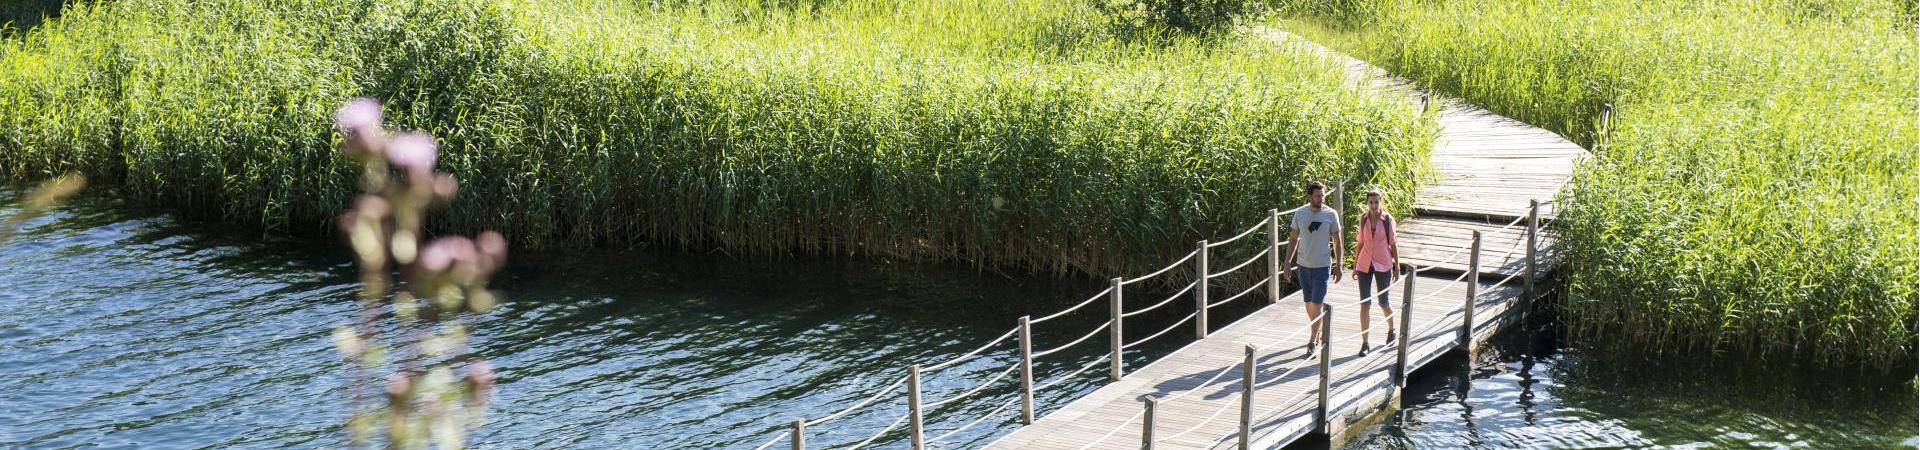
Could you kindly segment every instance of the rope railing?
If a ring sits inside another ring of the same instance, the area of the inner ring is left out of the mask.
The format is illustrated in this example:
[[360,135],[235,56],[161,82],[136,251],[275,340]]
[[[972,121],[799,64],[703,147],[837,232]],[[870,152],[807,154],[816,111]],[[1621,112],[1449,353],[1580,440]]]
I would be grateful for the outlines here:
[[1456,310],[1426,323],[1416,332],[1408,333],[1413,336],[1424,336],[1437,329],[1441,325],[1447,324],[1453,316],[1462,311]]
[[1154,272],[1130,279],[1126,279],[1119,284],[1123,285],[1130,285],[1165,273],[1185,263],[1195,257],[1200,252],[1196,249],[1187,253],[1187,254],[1178,260]]
[[[1468,246],[1462,246],[1441,260],[1428,265],[1418,267],[1412,270],[1415,272],[1427,271],[1435,268],[1443,264],[1451,263],[1464,254],[1468,250]],[[1500,232],[1512,228],[1526,219],[1526,217],[1522,216],[1496,230],[1485,234],[1490,234]],[[1521,244],[1525,241],[1519,241]]]
[[961,426],[932,438],[928,440],[929,444],[943,440],[946,438],[964,431],[981,423],[1015,404],[1019,403],[1020,399],[1016,395],[1016,398],[1010,400],[989,411],[981,416]]
[[1034,391],[1044,391],[1067,381],[1099,365],[1107,360],[1111,356],[1107,354],[1102,354],[1101,356],[1089,361],[1079,368],[1067,374],[1057,378],[1052,381],[1042,384],[1034,388]]
[[1512,280],[1523,274],[1517,271],[1509,275],[1505,278],[1498,282],[1488,286],[1487,290],[1492,291],[1501,287]]
[[907,382],[908,376],[903,376],[886,387],[881,389],[874,394],[851,406],[842,409],[836,412],[820,418],[805,421],[806,426],[813,426],[840,418],[875,402],[884,396]]
[[1144,411],[1138,412],[1120,425],[1110,430],[1099,438],[1089,441],[1075,450],[1086,450],[1094,447],[1125,428],[1134,421],[1139,419],[1144,415]]
[[[1209,424],[1230,406],[1239,406],[1228,401],[1206,419],[1187,429],[1164,438],[1154,439],[1155,443],[1167,442],[1195,431]],[[1295,372],[1308,365],[1295,365],[1278,375],[1271,378],[1270,383],[1283,381]],[[1288,403],[1311,391],[1303,391],[1282,403]],[[1222,441],[1217,439],[1213,442],[1215,446]],[[1258,389],[1260,385],[1256,382],[1254,386]],[[1256,417],[1263,417],[1269,414],[1262,414]]]
[[1074,306],[1047,316],[1030,320],[1029,324],[1037,324],[1063,316],[1076,311],[1096,301],[1107,297],[1111,292],[1113,288],[1108,287],[1097,294],[1079,303]]
[[1257,281],[1246,289],[1238,293],[1217,302],[1208,303],[1207,307],[1211,308],[1231,302],[1243,297],[1261,288],[1266,286],[1267,282],[1271,279],[1271,274]]
[[[1135,415],[1115,427],[1099,438],[1088,442],[1078,449],[1084,450],[1097,445],[1120,430],[1124,429],[1143,416],[1143,413],[1136,413]],[[1195,386],[1208,386],[1232,369],[1241,366],[1244,362],[1237,362],[1233,364],[1224,366],[1213,375]],[[1183,397],[1199,390],[1193,389],[1176,393],[1158,400],[1162,402],[1169,402]]]
[[[1215,410],[1215,412],[1198,423],[1194,423],[1194,427],[1190,427],[1187,431],[1181,431],[1181,433],[1173,433],[1172,437],[1158,438],[1154,438],[1154,442],[1165,442],[1165,440],[1173,440],[1173,438],[1186,437],[1184,436],[1209,423],[1213,423],[1214,417],[1219,417],[1219,413],[1224,412],[1227,406],[1233,406],[1230,401],[1229,404],[1223,404],[1220,410]],[[1198,387],[1205,387],[1208,385],[1212,385],[1213,381],[1217,381],[1221,375],[1227,375],[1227,372],[1234,367],[1239,367],[1243,363],[1234,363],[1215,371],[1208,381],[1202,381]],[[1198,388],[1194,388],[1194,390],[1182,390],[1176,394],[1172,394],[1159,399],[1158,402],[1173,402],[1173,400],[1178,400],[1191,392],[1198,392]],[[1290,375],[1302,367],[1306,367],[1306,365],[1295,365],[1291,369],[1287,369],[1277,377],[1273,377],[1273,379],[1286,379],[1286,375]],[[1276,338],[1272,342],[1280,342],[1289,338],[1299,337],[1301,331],[1306,331],[1306,329],[1296,329],[1292,335],[1286,335],[1286,337]],[[1308,323],[1317,323],[1320,317],[1324,317],[1328,313],[1322,312]],[[1121,423],[1120,428],[1127,427],[1131,421],[1128,423]]]
[[1225,246],[1225,244],[1230,244],[1245,237],[1252,237],[1255,231],[1260,231],[1261,227],[1267,227],[1267,219],[1260,219],[1260,223],[1254,223],[1254,227],[1249,227],[1244,231],[1240,231],[1240,235],[1236,235],[1230,238],[1224,238],[1218,242],[1208,242],[1205,248],[1215,248],[1215,246]]
[[1360,330],[1345,337],[1331,340],[1328,344],[1342,343],[1357,337],[1363,336],[1369,333],[1375,324],[1394,319],[1402,313],[1401,308],[1388,313],[1383,316],[1384,321],[1378,322],[1371,322]]
[[1120,317],[1129,318],[1150,312],[1168,304],[1175,300],[1179,299],[1191,291],[1198,284],[1198,280],[1190,283],[1185,287],[1165,299],[1157,304],[1131,312],[1123,313]]
[[[1089,442],[1080,449],[1090,448],[1121,430],[1126,428],[1143,415],[1137,414],[1123,422],[1098,439]],[[1195,386],[1208,386],[1232,369],[1242,366],[1243,362],[1238,362],[1231,365],[1224,366],[1206,380],[1199,383]],[[1199,390],[1193,389],[1176,393],[1156,400],[1162,403],[1173,401]],[[1298,334],[1297,330],[1294,335],[1288,335],[1289,338]]]
[[1267,254],[1272,249],[1268,248],[1261,250],[1245,261],[1226,270],[1220,272],[1208,274],[1208,278],[1224,276],[1241,269],[1253,263],[1261,260],[1265,258]]
[[858,449],[871,444],[888,433],[897,428],[912,416],[908,414],[903,414],[900,418],[878,432],[863,440],[847,448]]
[[1313,317],[1309,317],[1308,326],[1296,330],[1284,336],[1270,340],[1264,345],[1258,346],[1263,348],[1276,346],[1285,341],[1295,338],[1301,333],[1315,328],[1322,319],[1327,318],[1328,314],[1327,310],[1323,308],[1321,312]]
[[1084,342],[1099,334],[1111,326],[1111,323],[1105,323],[1095,328],[1087,334],[1069,343],[1047,350],[1033,353],[1035,359],[1056,353]]
[[[1339,303],[1331,305],[1342,309],[1371,302],[1377,299],[1384,294],[1389,294],[1393,288],[1400,287],[1405,278],[1404,277],[1394,277],[1392,282],[1384,286],[1378,288],[1373,292],[1356,300],[1345,303]],[[1417,271],[1409,272],[1410,273],[1417,273]]]
[[1251,235],[1267,225],[1269,218],[1263,218],[1262,220],[1242,233],[1227,239],[1216,242],[1211,242],[1207,244],[1207,248],[1213,248],[1229,244],[1245,237]]
[[[1423,266],[1409,266],[1403,277],[1399,277],[1377,290],[1369,293],[1361,298],[1345,304],[1347,306],[1363,303],[1371,303],[1382,295],[1390,293],[1396,288],[1403,288],[1405,292],[1405,303],[1397,310],[1386,314],[1378,323],[1383,324],[1396,319],[1403,322],[1408,320],[1408,313],[1412,303],[1428,301],[1467,279],[1476,269],[1464,271],[1441,287],[1432,290],[1423,295],[1415,296],[1411,285],[1407,284],[1421,272],[1428,271],[1444,264],[1453,263],[1466,253],[1467,249],[1462,248],[1434,263]],[[1168,441],[1184,436],[1211,423],[1233,406],[1233,403],[1224,403],[1205,419],[1186,429],[1167,437],[1155,439],[1150,431],[1147,435],[1149,444]],[[1401,360],[1394,374],[1396,381],[1405,376],[1406,367],[1405,352],[1408,340],[1413,338],[1413,323],[1404,323],[1398,328],[1410,335],[1400,337],[1399,347]],[[1258,416],[1243,416],[1242,422],[1256,420],[1252,417],[1266,417],[1283,408],[1289,407],[1306,395],[1316,391],[1309,390],[1297,393],[1285,400],[1273,404]],[[1328,336],[1317,345],[1330,346],[1335,343],[1349,341],[1356,337],[1367,336],[1378,325],[1370,321],[1368,325],[1358,331],[1343,337]],[[1337,303],[1322,310],[1321,315],[1309,319],[1309,326],[1275,340],[1275,342],[1282,342],[1297,336],[1299,332],[1312,329],[1330,314],[1331,308],[1343,307]],[[1446,314],[1427,321],[1419,329],[1419,334],[1423,335],[1448,322],[1452,315]],[[1143,416],[1150,417],[1147,426],[1151,432],[1151,416],[1144,410],[1101,437],[1100,440],[1105,440],[1120,430],[1129,426],[1133,421]],[[1327,395],[1332,392],[1345,392],[1345,390],[1335,389],[1323,378],[1322,383],[1323,388],[1318,391],[1322,394],[1323,409],[1326,407]],[[1269,384],[1284,382],[1286,378],[1305,365],[1296,365],[1269,382]],[[1362,364],[1373,364],[1383,358],[1387,358],[1390,352],[1382,351],[1362,360]],[[1250,289],[1219,302],[1205,304],[1209,307],[1226,303],[1245,295]],[[1513,248],[1500,257],[1500,261],[1505,261],[1519,249],[1521,243],[1516,243]],[[1504,231],[1520,224],[1525,218],[1515,220],[1496,231]],[[1227,366],[1202,385],[1208,384],[1234,366]],[[1248,423],[1242,423],[1242,429],[1238,435],[1247,439]],[[1155,399],[1154,404],[1163,404],[1179,396],[1175,395],[1164,399]],[[1494,285],[1497,287],[1511,281],[1519,275],[1515,274]],[[1211,445],[1217,445],[1233,436],[1227,435],[1214,440]],[[1261,389],[1260,385],[1249,380],[1250,389],[1255,390]],[[1533,235],[1538,222],[1529,226],[1529,236]],[[1221,273],[1223,274],[1232,272],[1241,268],[1237,266]],[[1085,448],[1097,445],[1098,441],[1089,443]],[[1341,387],[1350,390],[1354,385],[1349,384]],[[1326,363],[1327,355],[1322,355],[1322,364]],[[1251,403],[1243,403],[1243,407],[1252,408]],[[1182,391],[1180,394],[1188,394],[1197,390]],[[1245,409],[1242,414],[1250,414],[1251,409]],[[1247,398],[1246,402],[1251,402],[1251,397]],[[1255,290],[1260,286],[1256,283]],[[1475,253],[1476,261],[1479,256]],[[1255,260],[1260,259],[1256,255]]]
[[1198,422],[1191,427],[1163,438],[1158,438],[1153,441],[1156,443],[1166,442],[1184,436],[1209,424],[1230,408],[1238,405],[1232,402],[1222,402],[1221,406],[1215,410],[1212,414]]
[[1175,322],[1168,327],[1147,337],[1135,341],[1130,343],[1123,344],[1121,347],[1122,350],[1129,349],[1138,345],[1159,337],[1168,333],[1173,330],[1178,328],[1197,317],[1197,312],[1191,313],[1185,317]]
[[[1275,249],[1287,244],[1270,235],[1271,242],[1243,261],[1223,271],[1211,272],[1206,266],[1209,250],[1244,240],[1264,229],[1277,230],[1278,215],[1297,213],[1298,207],[1283,212],[1271,211],[1266,217],[1234,236],[1218,241],[1202,241],[1192,250],[1171,263],[1152,272],[1132,278],[1115,278],[1113,284],[1073,306],[1036,319],[1022,318],[1022,324],[965,353],[935,364],[913,367],[909,376],[900,378],[854,404],[813,420],[795,420],[791,434],[776,435],[753,450],[765,450],[784,440],[791,440],[796,449],[803,446],[805,428],[842,418],[871,406],[908,384],[909,412],[850,448],[859,448],[872,444],[910,421],[914,448],[925,447],[923,419],[927,408],[940,408],[971,399],[1018,373],[1021,395],[1000,404],[964,424],[933,437],[934,443],[978,426],[1021,402],[1021,418],[1028,423],[1035,419],[1034,392],[1050,389],[1075,379],[1103,363],[1110,363],[1116,380],[1123,376],[1122,353],[1164,336],[1193,322],[1201,339],[1209,334],[1205,311],[1249,296],[1263,287],[1278,290],[1277,273],[1271,273],[1238,292],[1219,301],[1209,302],[1206,293],[1208,279],[1233,274],[1264,259],[1273,262]],[[1443,286],[1416,297],[1410,281],[1419,274],[1456,261],[1469,251],[1465,246],[1428,265],[1407,265],[1404,275],[1354,301],[1327,305],[1319,314],[1309,318],[1308,325],[1271,341],[1270,346],[1296,337],[1302,332],[1328,327],[1332,309],[1373,302],[1399,288],[1405,290],[1403,307],[1384,315],[1380,323],[1396,320],[1406,321],[1412,302],[1426,302],[1467,279],[1478,270],[1469,269]],[[921,402],[922,374],[948,368],[982,357],[990,350],[1017,337],[1021,359],[971,387],[943,399]],[[1031,326],[1077,312],[1104,298],[1109,300],[1109,319],[1083,335],[1065,344],[1037,352],[1031,351]],[[1120,288],[1164,275],[1196,259],[1201,263],[1193,268],[1199,274],[1194,281],[1162,300],[1145,307],[1129,310],[1123,306]],[[1060,353],[1091,340],[1104,332],[1110,333],[1111,351],[1085,361],[1079,368],[1034,387],[1032,360]],[[1197,310],[1140,339],[1123,341],[1122,321],[1158,310],[1190,294],[1199,306]],[[1289,406],[1303,396],[1319,391],[1324,410],[1330,392],[1346,392],[1332,387],[1323,372],[1320,389],[1303,391],[1271,406],[1259,416],[1253,416],[1252,396],[1244,397],[1239,437],[1250,439],[1249,422]],[[1412,324],[1404,323],[1397,327],[1407,335],[1398,342],[1401,358],[1394,373],[1395,383],[1401,383],[1409,366],[1405,352],[1413,335],[1425,335],[1453,321],[1451,312],[1427,321],[1414,332]],[[1537,205],[1527,216],[1518,218],[1493,231],[1498,234],[1530,220],[1526,238],[1495,259],[1501,267],[1511,263],[1511,258],[1524,245],[1531,251],[1541,224]],[[1265,387],[1255,381],[1252,365],[1256,347],[1248,346],[1247,361],[1222,367],[1199,386],[1211,385],[1236,367],[1246,367],[1248,391],[1256,391]],[[1157,440],[1148,432],[1149,442],[1164,442],[1184,436],[1213,422],[1233,404],[1229,401],[1202,421],[1181,432]],[[1369,334],[1376,325],[1371,321],[1359,331],[1336,338],[1329,329],[1316,345],[1326,347]],[[1086,446],[1090,448],[1145,416],[1151,432],[1153,416],[1144,410]],[[1307,364],[1293,366],[1264,384],[1282,383]],[[1153,400],[1172,402],[1200,390],[1196,388]],[[1497,289],[1523,275],[1516,271],[1487,289]],[[1474,241],[1474,268],[1480,267],[1479,231]],[[1323,351],[1318,365],[1328,373],[1329,355]],[[1465,313],[1467,327],[1472,323],[1472,307],[1455,313]],[[1526,256],[1529,269],[1534,266],[1535,254]],[[1364,361],[1385,357],[1385,350]],[[1222,436],[1215,444],[1233,436]],[[1479,292],[1469,286],[1469,294]]]
[[938,407],[964,398],[975,394],[984,390],[1000,380],[1013,373],[1018,366],[1009,364],[1008,368],[979,384],[975,387],[962,393],[940,400],[927,402],[922,405],[923,409],[929,409]]
[[[1315,390],[1303,390],[1293,395],[1293,396],[1279,402],[1273,403],[1271,407],[1254,416],[1257,417],[1265,417],[1270,416],[1284,408],[1292,406],[1293,402],[1302,399],[1305,395],[1315,393]],[[1216,445],[1221,440],[1215,440]],[[1280,377],[1276,377],[1278,380]]]
[[[1507,252],[1495,258],[1489,260],[1498,262],[1505,261],[1509,261],[1511,257],[1519,252],[1526,242],[1524,241],[1519,241],[1509,248]],[[1506,264],[1501,264],[1495,268],[1504,266]],[[1517,270],[1514,274],[1520,274]]]
[[1441,293],[1455,285],[1463,282],[1471,274],[1464,271],[1454,279],[1450,281],[1445,285],[1438,289],[1433,290],[1427,294],[1420,297],[1415,298],[1416,302],[1429,299]]
[[998,337],[968,353],[952,358],[944,362],[928,366],[922,368],[922,372],[930,372],[942,369],[979,355],[986,350],[1012,337],[1019,331],[1017,327],[1004,333]]
[[[1393,353],[1379,352],[1373,353],[1356,360],[1363,369],[1352,371],[1355,372],[1364,372],[1366,366]],[[1354,388],[1354,383],[1349,383],[1344,385],[1335,386],[1329,395],[1333,397],[1337,397],[1341,394],[1345,393]]]
[[778,433],[771,439],[760,445],[753,448],[752,450],[765,450],[777,443],[790,438],[789,433],[784,431]]
[[[1080,449],[1090,448],[1109,437],[1132,424],[1134,420],[1138,419],[1144,414],[1137,414],[1131,418],[1123,422],[1098,439],[1089,442]],[[1225,366],[1218,370],[1207,379],[1195,385],[1197,386],[1207,386],[1216,381],[1230,370],[1241,366],[1244,362],[1239,362],[1234,364]],[[1179,399],[1199,390],[1194,389],[1179,392],[1156,400],[1163,403]],[[1302,332],[1311,328],[1306,326],[1287,335],[1270,341],[1270,345],[1296,337]],[[1327,315],[1324,311],[1311,319],[1309,323],[1316,323]]]

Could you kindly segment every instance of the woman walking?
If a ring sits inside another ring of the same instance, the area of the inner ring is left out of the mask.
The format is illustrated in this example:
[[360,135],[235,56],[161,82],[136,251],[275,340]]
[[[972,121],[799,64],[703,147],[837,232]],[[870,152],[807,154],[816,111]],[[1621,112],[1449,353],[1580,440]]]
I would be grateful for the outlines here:
[[[1360,295],[1363,299],[1377,293],[1375,298],[1386,321],[1387,330],[1385,343],[1391,343],[1396,339],[1389,295],[1391,282],[1398,278],[1398,255],[1395,219],[1384,211],[1382,194],[1377,188],[1366,192],[1367,210],[1360,219],[1358,224],[1356,257],[1353,276],[1359,280]],[[1363,331],[1360,355],[1365,356],[1369,350],[1371,305],[1364,300],[1360,302],[1362,314],[1361,323]]]

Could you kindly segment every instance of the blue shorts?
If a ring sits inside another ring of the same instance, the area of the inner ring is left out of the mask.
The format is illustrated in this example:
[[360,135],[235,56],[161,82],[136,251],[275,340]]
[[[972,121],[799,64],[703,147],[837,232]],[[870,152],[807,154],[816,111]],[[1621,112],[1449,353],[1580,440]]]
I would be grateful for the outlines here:
[[1331,267],[1320,267],[1316,268],[1304,267],[1295,267],[1296,278],[1302,292],[1304,302],[1309,303],[1323,304],[1327,293]]

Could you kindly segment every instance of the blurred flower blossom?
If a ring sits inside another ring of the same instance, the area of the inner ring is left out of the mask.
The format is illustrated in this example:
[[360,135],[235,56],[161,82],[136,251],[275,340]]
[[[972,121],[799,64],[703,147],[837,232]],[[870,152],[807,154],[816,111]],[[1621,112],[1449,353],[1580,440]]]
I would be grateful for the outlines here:
[[374,100],[364,97],[359,97],[351,100],[336,110],[333,117],[336,129],[344,132],[358,134],[369,134],[378,129],[383,119],[380,105]]
[[394,136],[387,144],[386,151],[387,158],[393,165],[406,170],[410,173],[426,174],[432,170],[434,165],[437,151],[437,145],[433,137],[422,133],[408,132]]
[[[459,184],[451,174],[434,172],[438,144],[431,135],[415,132],[389,134],[380,129],[381,115],[377,101],[358,97],[335,111],[335,126],[343,133],[342,152],[361,164],[363,195],[355,199],[338,224],[358,257],[361,271],[360,322],[333,331],[334,345],[354,368],[355,389],[351,389],[352,411],[348,421],[349,447],[360,448],[373,438],[371,427],[378,415],[387,423],[386,436],[393,448],[426,448],[431,440],[440,448],[462,448],[466,431],[483,420],[488,393],[494,386],[493,369],[485,360],[467,356],[467,331],[460,321],[462,311],[485,313],[496,303],[495,295],[486,288],[487,278],[505,263],[508,242],[498,232],[486,231],[476,239],[446,234],[420,245],[429,234],[426,225],[428,208],[452,201]],[[468,360],[466,383],[457,383],[449,364]],[[390,340],[411,351],[397,351],[389,364],[385,346]],[[427,327],[378,324],[386,316],[404,323],[439,326]],[[384,390],[386,407],[368,406],[362,400],[373,400]],[[403,285],[388,281],[396,272],[406,279]],[[403,177],[390,177],[393,167],[407,174]],[[386,373],[384,387],[380,386],[380,373]]]

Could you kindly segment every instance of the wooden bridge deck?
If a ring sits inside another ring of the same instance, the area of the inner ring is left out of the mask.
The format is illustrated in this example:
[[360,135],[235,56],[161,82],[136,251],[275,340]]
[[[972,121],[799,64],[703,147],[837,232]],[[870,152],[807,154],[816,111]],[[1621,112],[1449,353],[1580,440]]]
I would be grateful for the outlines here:
[[[1430,157],[1438,179],[1419,191],[1415,206],[1418,216],[1404,220],[1400,229],[1403,263],[1436,267],[1417,276],[1412,330],[1407,363],[1415,369],[1461,345],[1476,345],[1519,317],[1523,288],[1520,276],[1498,289],[1489,287],[1524,268],[1525,225],[1499,230],[1502,226],[1528,213],[1530,198],[1548,202],[1570,180],[1575,164],[1589,152],[1557,135],[1459,101],[1434,96],[1441,132]],[[1155,448],[1224,448],[1237,446],[1245,346],[1257,346],[1253,448],[1276,448],[1317,431],[1319,362],[1305,357],[1306,333],[1291,335],[1309,325],[1297,292],[1144,367],[1131,369],[1122,379],[1099,389],[990,444],[988,448],[1017,449],[1141,448],[1143,399],[1177,397],[1157,404],[1154,437],[1164,440],[1197,425],[1193,431],[1159,444]],[[1373,352],[1359,357],[1359,339],[1338,340],[1359,333],[1358,306],[1337,309],[1333,314],[1332,383],[1328,432],[1338,436],[1346,424],[1370,416],[1398,399],[1391,375],[1397,354],[1392,346],[1383,346],[1384,324],[1374,311]],[[1346,61],[1352,87],[1401,93],[1416,99],[1424,94],[1410,82],[1275,29],[1269,36],[1288,45],[1305,45]],[[1483,231],[1482,289],[1476,301],[1473,339],[1465,340],[1461,329],[1467,282],[1451,282],[1468,267],[1465,257],[1446,260],[1469,243],[1471,230]],[[1359,299],[1354,279],[1330,287],[1327,304],[1339,305]],[[1549,273],[1557,264],[1554,239],[1543,234],[1540,240],[1540,273]],[[1552,204],[1543,204],[1541,221],[1556,217]],[[1391,294],[1394,308],[1400,308],[1402,291],[1397,285]],[[1517,243],[1522,249],[1502,259]]]

